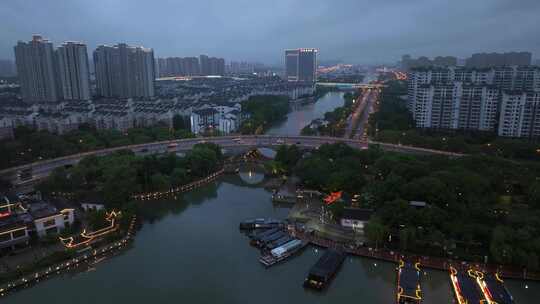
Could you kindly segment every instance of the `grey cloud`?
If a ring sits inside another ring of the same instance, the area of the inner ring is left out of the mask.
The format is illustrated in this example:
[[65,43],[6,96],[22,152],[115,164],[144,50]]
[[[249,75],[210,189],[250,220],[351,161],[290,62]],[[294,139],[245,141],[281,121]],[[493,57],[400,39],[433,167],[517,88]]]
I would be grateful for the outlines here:
[[464,57],[474,52],[524,50],[540,55],[540,27],[536,24],[540,11],[540,0],[392,0],[378,1],[356,0],[227,0],[156,0],[152,1],[132,0],[40,0],[1,0],[0,5],[0,58],[13,58],[13,46],[17,40],[29,40],[32,33],[40,33],[58,44],[65,40],[77,40],[86,42],[92,50],[96,45],[125,42],[154,48],[157,56],[185,56],[206,53],[235,60],[242,59],[278,63],[282,60],[282,49],[293,47],[315,47],[320,49],[321,58],[363,63],[396,61],[401,54],[408,53],[417,56],[453,55]]

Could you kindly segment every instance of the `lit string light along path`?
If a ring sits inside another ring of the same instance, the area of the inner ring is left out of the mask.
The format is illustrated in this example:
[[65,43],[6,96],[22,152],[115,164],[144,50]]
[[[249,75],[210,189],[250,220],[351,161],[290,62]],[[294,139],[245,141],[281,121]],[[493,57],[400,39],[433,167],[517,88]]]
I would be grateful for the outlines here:
[[112,252],[123,249],[133,238],[137,220],[136,216],[133,216],[129,225],[126,235],[121,239],[98,248],[93,249],[90,253],[84,253],[60,263],[46,267],[33,273],[22,276],[19,278],[10,282],[0,285],[0,297],[3,297],[14,291],[29,287],[47,279],[57,274],[60,274],[64,271],[78,267],[84,262],[90,262],[97,259],[99,257]]

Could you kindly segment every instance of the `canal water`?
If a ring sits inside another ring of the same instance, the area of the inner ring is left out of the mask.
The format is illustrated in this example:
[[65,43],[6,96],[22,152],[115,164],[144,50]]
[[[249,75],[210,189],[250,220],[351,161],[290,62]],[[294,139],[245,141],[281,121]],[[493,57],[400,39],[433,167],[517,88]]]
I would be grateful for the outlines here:
[[313,120],[319,118],[323,118],[325,113],[332,111],[336,108],[344,105],[343,92],[329,92],[317,100],[316,102],[308,104],[296,104],[292,105],[291,112],[288,114],[287,119],[281,122],[277,123],[266,132],[266,134],[273,135],[291,135],[289,136],[299,135],[302,129],[306,126]]
[[[262,217],[285,218],[289,209],[274,206],[271,201],[271,193],[260,186],[260,175],[256,172],[236,176],[227,176],[174,200],[155,202],[144,202],[145,223],[135,238],[131,248],[119,255],[103,261],[89,271],[55,277],[28,289],[20,291],[0,300],[9,304],[44,303],[68,304],[111,303],[196,303],[200,304],[249,303],[265,304],[284,303],[393,303],[396,279],[395,265],[358,257],[349,257],[327,291],[323,293],[317,293],[302,289],[302,283],[309,269],[323,253],[323,249],[308,247],[297,256],[267,270],[258,261],[258,251],[249,245],[247,237],[240,233],[238,227],[239,222],[247,218]],[[424,281],[425,303],[454,303],[447,274],[443,272],[428,271]],[[523,282],[513,281],[508,284],[516,299],[516,304],[537,303],[540,296],[540,284],[530,282],[526,290]]]

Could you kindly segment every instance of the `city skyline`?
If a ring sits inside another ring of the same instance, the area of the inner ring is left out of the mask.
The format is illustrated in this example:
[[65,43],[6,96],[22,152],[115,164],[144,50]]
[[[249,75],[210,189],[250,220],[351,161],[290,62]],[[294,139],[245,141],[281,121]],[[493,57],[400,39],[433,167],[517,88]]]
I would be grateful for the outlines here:
[[[531,51],[534,58],[538,58],[540,47],[535,41],[540,31],[536,25],[535,13],[540,7],[538,1],[522,1],[515,3],[504,1],[480,1],[463,6],[464,1],[416,1],[404,3],[400,1],[378,4],[369,2],[347,1],[337,5],[324,1],[313,1],[308,5],[295,1],[279,1],[270,4],[239,1],[216,3],[205,1],[186,3],[134,3],[125,1],[93,3],[72,2],[59,4],[45,3],[49,9],[46,13],[30,8],[34,4],[8,1],[1,4],[6,8],[0,12],[0,16],[7,26],[0,29],[3,39],[0,43],[0,58],[12,59],[13,55],[10,51],[12,45],[19,39],[37,33],[49,38],[56,44],[70,40],[83,41],[90,50],[101,44],[113,45],[120,42],[154,48],[157,57],[190,56],[207,53],[216,54],[229,60],[259,61],[270,64],[282,64],[281,50],[302,47],[314,47],[320,50],[321,60],[341,60],[354,63],[396,62],[402,54],[433,56],[448,55],[463,57],[479,52]],[[180,19],[175,16],[181,12],[187,12]],[[20,19],[29,20],[24,24],[17,24]],[[437,12],[444,12],[444,18],[439,18]],[[456,19],[460,21],[460,26],[455,26]],[[340,37],[331,40],[325,37]]]

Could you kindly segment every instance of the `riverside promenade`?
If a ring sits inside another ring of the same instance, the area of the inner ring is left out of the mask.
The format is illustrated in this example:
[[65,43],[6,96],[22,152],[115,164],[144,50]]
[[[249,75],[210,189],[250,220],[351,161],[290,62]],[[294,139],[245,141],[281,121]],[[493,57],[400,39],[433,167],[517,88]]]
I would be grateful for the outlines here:
[[300,239],[320,247],[337,249],[342,250],[352,255],[370,258],[390,262],[397,263],[403,258],[420,262],[422,267],[444,271],[449,271],[450,266],[460,270],[476,269],[486,273],[499,273],[501,277],[509,279],[529,280],[540,281],[540,272],[530,272],[517,267],[503,265],[476,263],[472,262],[417,255],[412,254],[410,255],[399,252],[381,248],[376,249],[367,247],[361,247],[354,244],[344,243],[319,237],[302,231],[293,230],[292,235]]
[[78,254],[75,256],[58,263],[43,268],[21,276],[14,280],[1,284],[0,285],[0,298],[9,295],[9,293],[25,288],[30,287],[51,277],[80,266],[84,263],[90,263],[107,254],[125,248],[134,236],[137,220],[136,216],[133,216],[125,236],[119,240],[113,242]]

